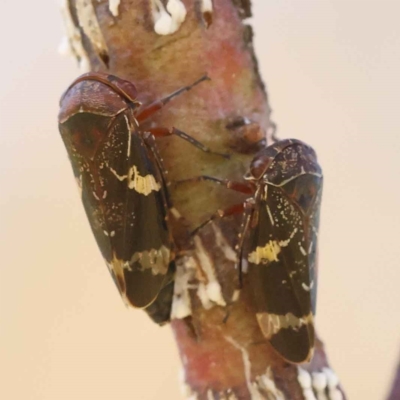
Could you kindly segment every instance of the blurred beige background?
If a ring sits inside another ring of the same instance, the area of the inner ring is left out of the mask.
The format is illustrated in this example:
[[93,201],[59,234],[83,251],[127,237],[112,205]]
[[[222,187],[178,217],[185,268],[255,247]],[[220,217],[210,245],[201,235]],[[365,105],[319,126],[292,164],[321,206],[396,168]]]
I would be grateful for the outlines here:
[[[178,372],[180,365],[169,327],[161,329],[151,323],[144,314],[124,309],[93,240],[81,206],[66,154],[57,131],[56,119],[59,94],[79,72],[73,59],[62,59],[55,51],[64,32],[56,0],[32,1],[2,0],[0,87],[0,247],[0,398],[6,400],[126,400],[179,399]],[[400,350],[400,233],[400,116],[400,2],[393,0],[284,0],[254,0],[255,45],[281,137],[298,137],[316,148],[326,174],[320,246],[320,278],[318,312],[319,331],[326,343],[332,364],[352,400],[383,400],[388,389]]]

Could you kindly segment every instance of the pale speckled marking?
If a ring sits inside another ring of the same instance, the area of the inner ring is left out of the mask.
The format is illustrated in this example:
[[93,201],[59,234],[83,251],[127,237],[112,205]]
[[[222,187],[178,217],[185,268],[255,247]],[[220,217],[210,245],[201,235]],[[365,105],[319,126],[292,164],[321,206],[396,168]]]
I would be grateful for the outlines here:
[[118,180],[122,181],[127,180],[129,189],[133,189],[137,192],[146,196],[154,191],[158,191],[162,188],[156,181],[153,175],[141,176],[136,166],[130,168],[127,175],[119,175],[112,167],[108,167],[109,169]]
[[119,175],[112,167],[108,167],[109,169],[118,180],[122,181],[128,178],[128,175]]
[[76,9],[79,23],[85,33],[91,42],[97,54],[102,55],[108,54],[108,50],[100,27],[97,18],[94,7],[91,1],[85,0],[76,0]]
[[281,329],[290,328],[297,329],[304,325],[313,324],[313,314],[311,313],[308,315],[301,318],[296,317],[293,313],[288,313],[284,315],[264,313],[257,313],[256,316],[259,323],[261,329],[266,338],[269,339]]
[[278,261],[278,256],[282,249],[280,248],[287,247],[294,236],[298,230],[296,227],[290,236],[287,240],[275,241],[277,240],[271,240],[264,246],[257,246],[256,250],[248,254],[248,261],[252,263],[257,265],[262,264],[267,264]]
[[248,274],[249,265],[248,261],[245,257],[244,259],[243,257],[241,265],[241,269],[242,273],[246,274],[247,272]]
[[120,14],[119,13],[120,0],[109,0],[109,10],[114,17],[116,17]]
[[314,281],[311,281],[310,285],[309,286],[304,283],[302,283],[302,287],[304,290],[310,292],[314,285]]
[[255,389],[251,380],[251,364],[247,350],[243,347],[231,337],[230,336],[226,336],[226,340],[230,343],[237,349],[241,351],[242,355],[243,365],[244,369],[244,373],[247,387],[252,399],[256,399],[258,398],[253,396],[259,396],[259,393],[255,393]]
[[274,224],[274,220],[269,206],[268,205],[266,206],[268,215],[272,226],[274,226],[275,222]]
[[168,35],[176,32],[184,21],[186,17],[186,9],[183,3],[179,0],[169,0],[165,8],[160,0],[150,0],[151,2],[152,11],[154,23],[154,29],[157,34],[162,35]]
[[287,247],[292,239],[293,239],[294,235],[297,233],[298,229],[299,228],[295,228],[288,239],[287,240],[283,240],[279,242],[279,245],[282,247]]
[[171,207],[170,209],[170,213],[174,216],[175,219],[179,219],[181,218],[181,214],[179,212],[175,207]]
[[231,301],[234,302],[236,302],[238,300],[240,296],[241,290],[234,290]]
[[127,150],[127,156],[128,160],[131,154],[131,143],[132,135],[130,127],[129,119],[128,119],[127,115],[124,114],[124,118],[126,122],[127,126],[128,139]]
[[143,270],[151,268],[152,275],[164,274],[164,276],[167,272],[170,259],[170,250],[166,246],[162,245],[159,249],[151,249],[146,251],[138,252],[134,253],[127,268],[129,270],[131,270],[131,265],[136,262],[139,262],[143,269]]
[[80,197],[82,197],[82,175],[79,175],[79,177],[75,177],[78,188]]
[[231,337],[226,335],[224,338],[236,348],[241,351],[244,369],[244,373],[246,381],[246,385],[248,389],[250,396],[250,400],[265,400],[265,397],[259,389],[261,389],[268,394],[268,399],[275,400],[285,400],[283,393],[277,389],[270,369],[267,369],[266,373],[258,377],[256,377],[255,381],[251,381],[251,363],[248,351]]
[[81,72],[86,72],[90,70],[90,61],[87,53],[83,46],[82,37],[81,33],[78,27],[74,23],[69,9],[68,0],[63,0],[61,4],[61,10],[63,17],[66,30],[66,37],[62,41],[59,47],[59,52],[64,55],[73,55],[78,61]]
[[301,252],[303,256],[307,256],[307,253],[301,244],[299,242],[299,246],[300,252]]
[[238,400],[238,398],[234,392],[229,387],[229,389],[222,391],[218,392],[218,394],[217,398],[220,400]]
[[200,282],[197,289],[197,295],[199,298],[202,304],[203,308],[207,310],[212,308],[214,304],[211,301],[207,292],[207,288],[205,283]]
[[212,228],[213,228],[218,248],[223,252],[227,260],[237,263],[237,253],[233,249],[228,243],[222,233],[222,232],[218,226],[214,224],[212,224]]
[[171,314],[171,319],[182,319],[192,314],[191,302],[189,293],[189,289],[193,289],[193,285],[190,284],[190,281],[194,280],[196,273],[196,269],[197,265],[193,257],[181,257],[176,262],[176,271],[174,285],[174,293]]
[[206,288],[206,292],[210,300],[215,303],[222,306],[227,305],[223,297],[221,288],[220,284],[217,279],[214,266],[209,256],[208,256],[201,240],[197,235],[194,239],[194,241],[196,248],[196,254],[198,258],[201,268],[205,275],[207,279]]
[[275,400],[285,400],[285,398],[282,392],[277,389],[275,382],[273,379],[272,373],[270,368],[268,368],[265,374],[264,374],[257,378],[257,382],[259,387],[265,392],[269,395],[268,399],[272,398]]

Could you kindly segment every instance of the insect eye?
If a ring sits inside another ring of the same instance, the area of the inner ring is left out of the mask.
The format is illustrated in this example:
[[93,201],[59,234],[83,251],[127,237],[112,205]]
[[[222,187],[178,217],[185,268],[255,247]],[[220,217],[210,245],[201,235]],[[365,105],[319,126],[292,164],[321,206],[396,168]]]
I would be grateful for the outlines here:
[[83,132],[74,132],[71,137],[72,142],[76,150],[81,151],[79,152],[84,152],[85,154],[94,152],[96,146],[99,139],[100,138],[96,137],[96,132],[90,131],[87,131]]
[[303,213],[307,215],[311,208],[312,208],[316,198],[317,193],[315,189],[317,182],[318,178],[308,175],[304,175],[291,182],[290,184],[286,185],[285,189],[290,196],[298,205],[302,209]]
[[134,101],[137,97],[137,90],[134,84],[133,83],[114,76],[113,75],[109,75],[108,80],[125,95],[127,96],[130,101]]
[[314,197],[312,193],[307,193],[301,192],[303,193],[298,193],[297,199],[297,202],[304,212],[305,213],[307,213],[309,209],[309,208],[313,203],[313,201]]
[[104,127],[106,123],[106,118],[99,116],[93,116],[89,117],[87,113],[80,113],[82,114],[77,114],[67,122],[67,126],[71,126],[70,131],[70,139],[72,144],[76,151],[77,151],[90,159],[95,155],[97,149],[104,139]]
[[260,179],[266,171],[267,165],[265,158],[261,158],[256,157],[251,164],[250,169],[250,176],[254,178],[255,179]]
[[81,141],[82,144],[88,146],[92,146],[95,141],[93,137],[92,137],[90,132],[89,132],[82,136]]

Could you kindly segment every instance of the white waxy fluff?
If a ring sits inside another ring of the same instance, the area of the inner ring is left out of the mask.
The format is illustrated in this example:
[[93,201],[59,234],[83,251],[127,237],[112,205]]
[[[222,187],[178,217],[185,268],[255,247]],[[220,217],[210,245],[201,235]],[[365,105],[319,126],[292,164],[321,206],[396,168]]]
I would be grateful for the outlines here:
[[157,34],[163,35],[167,35],[175,33],[180,27],[184,21],[186,17],[187,12],[185,7],[181,0],[169,0],[165,8],[163,4],[160,0],[151,0],[153,16],[154,24],[154,29]]
[[270,368],[267,369],[265,373],[256,377],[253,381],[251,378],[251,363],[250,356],[246,348],[244,347],[230,336],[227,336],[224,338],[236,348],[241,351],[246,382],[247,387],[250,394],[250,398],[253,400],[266,400],[265,393],[268,395],[267,399],[281,400],[285,400],[283,393],[277,388]]
[[196,271],[196,263],[192,257],[184,257],[177,262],[176,269],[173,300],[171,314],[171,319],[182,319],[192,314],[191,302],[190,298],[189,289],[193,289],[192,285],[189,283],[194,279]]
[[205,284],[205,291],[210,301],[219,305],[223,306],[227,305],[223,297],[221,287],[216,275],[215,268],[212,261],[206,252],[206,251],[200,238],[198,236],[194,238],[194,242],[196,247],[196,254],[198,259],[200,263],[200,266],[205,275],[207,281]]
[[213,10],[213,5],[212,0],[202,0],[201,5],[201,10],[204,14],[204,12],[210,12],[210,14]]
[[66,32],[66,36],[62,40],[58,49],[59,52],[63,55],[71,55],[78,59],[79,65],[81,72],[86,72],[90,70],[90,61],[88,55],[85,50],[83,46],[81,33],[78,27],[75,25],[70,12],[69,5],[67,0],[63,0],[61,4],[61,11],[63,16]]
[[304,369],[300,367],[298,367],[298,373],[297,378],[300,385],[302,389],[304,398],[306,400],[317,400],[312,389],[312,379],[310,373]]
[[91,42],[96,53],[101,56],[106,55],[108,51],[100,26],[98,22],[94,7],[91,1],[85,0],[76,0],[76,9],[79,23],[84,32]]
[[111,13],[114,17],[116,17],[120,14],[119,13],[120,0],[109,0],[109,9]]
[[343,395],[339,388],[339,380],[333,371],[329,368],[324,368],[320,371],[314,372],[311,374],[303,368],[298,367],[298,381],[302,389],[305,400],[343,400]]

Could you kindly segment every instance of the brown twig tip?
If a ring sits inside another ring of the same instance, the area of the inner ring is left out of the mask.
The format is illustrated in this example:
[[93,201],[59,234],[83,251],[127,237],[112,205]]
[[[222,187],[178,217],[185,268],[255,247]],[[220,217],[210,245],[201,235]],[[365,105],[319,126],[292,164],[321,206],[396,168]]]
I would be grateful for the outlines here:
[[[123,182],[132,182],[136,179],[146,186],[152,178],[152,191],[159,193],[161,185],[165,189],[163,206],[167,209],[167,221],[172,239],[170,266],[157,298],[146,310],[155,321],[164,323],[172,300],[171,322],[184,368],[183,378],[184,396],[193,400],[227,399],[250,400],[272,399],[341,400],[345,398],[336,376],[328,365],[323,345],[316,339],[315,353],[311,362],[300,366],[286,361],[274,350],[280,346],[266,339],[260,329],[254,300],[254,285],[245,269],[252,268],[248,259],[241,277],[236,267],[243,254],[249,254],[243,231],[254,227],[254,210],[262,191],[253,191],[258,185],[244,181],[244,176],[257,152],[265,148],[265,132],[274,131],[267,97],[258,71],[248,26],[242,21],[250,15],[250,0],[107,0],[100,1],[64,0],[64,14],[71,53],[76,57],[82,70],[101,71],[133,82],[145,111],[135,114],[139,138],[157,166],[160,176],[145,178],[130,166],[130,174],[113,174]],[[311,317],[277,312],[272,319],[299,333],[308,352],[314,339]],[[256,248],[259,260],[275,260],[297,231],[284,236]],[[297,248],[300,258],[312,253],[312,244]],[[198,176],[209,177],[185,184],[168,184]],[[132,267],[120,262],[119,279]],[[268,209],[263,217],[273,225],[273,213]],[[312,286],[309,281],[303,291],[309,299]],[[318,187],[315,182],[322,177],[314,173],[312,191]],[[256,173],[258,164],[254,161],[251,178]],[[270,159],[265,155],[261,160],[266,167]],[[124,112],[129,121],[128,107]],[[196,228],[196,236],[189,235]],[[142,133],[151,132],[151,138]],[[204,223],[215,215],[210,223]]]

